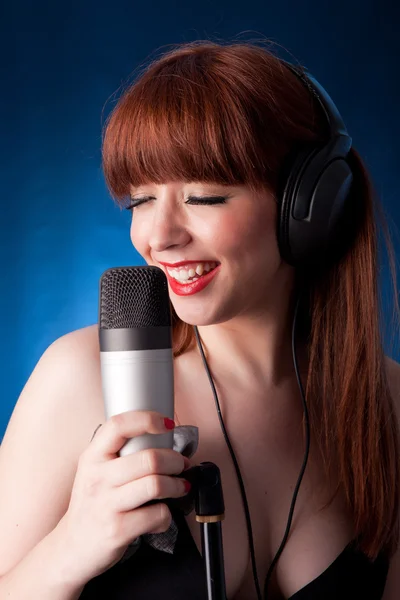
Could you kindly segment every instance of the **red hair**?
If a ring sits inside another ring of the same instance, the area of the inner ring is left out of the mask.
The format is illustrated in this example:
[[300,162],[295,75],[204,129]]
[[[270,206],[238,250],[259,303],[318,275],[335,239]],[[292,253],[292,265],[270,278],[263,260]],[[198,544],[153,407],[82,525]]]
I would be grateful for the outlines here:
[[[106,123],[103,144],[103,170],[108,187],[114,199],[124,206],[132,186],[182,180],[249,186],[252,190],[269,189],[279,198],[280,183],[294,153],[301,143],[325,141],[327,132],[326,120],[314,98],[296,76],[268,49],[247,42],[224,44],[207,41],[179,45],[150,63],[138,79],[125,90]],[[368,174],[358,153],[352,148],[349,158],[355,174],[354,198],[359,206],[355,239],[345,257],[309,283],[307,303],[309,365],[306,384],[306,393],[314,435],[317,439],[327,474],[344,492],[361,549],[373,559],[382,550],[393,553],[398,544],[399,479],[399,450],[398,427],[388,383],[380,327],[380,310],[377,279],[377,235],[374,210],[377,202]],[[172,306],[174,355],[182,354],[195,343],[193,327],[180,321]]]

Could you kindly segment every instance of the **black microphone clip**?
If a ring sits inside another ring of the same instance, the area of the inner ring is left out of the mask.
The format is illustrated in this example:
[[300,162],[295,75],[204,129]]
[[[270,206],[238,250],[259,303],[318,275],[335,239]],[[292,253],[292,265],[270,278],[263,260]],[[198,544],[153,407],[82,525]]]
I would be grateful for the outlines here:
[[206,580],[208,600],[226,600],[226,591],[221,523],[224,518],[225,509],[222,488],[220,470],[213,462],[203,462],[183,472],[183,476],[193,485],[189,492],[194,500],[196,519],[200,524],[201,531],[202,551]]
[[213,462],[203,462],[198,465],[185,470],[182,474],[191,484],[191,488],[188,495],[194,502],[196,517],[197,522],[214,522],[223,520],[225,509],[222,489],[220,469]]

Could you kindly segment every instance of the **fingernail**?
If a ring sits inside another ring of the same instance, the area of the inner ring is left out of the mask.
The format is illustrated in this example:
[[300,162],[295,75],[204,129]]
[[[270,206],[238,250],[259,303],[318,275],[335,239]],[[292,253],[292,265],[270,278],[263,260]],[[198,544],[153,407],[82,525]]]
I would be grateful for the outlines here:
[[184,468],[186,469],[190,468],[191,464],[191,462],[189,458],[185,456],[183,456],[184,460]]
[[185,480],[184,481],[185,493],[188,493],[190,491],[191,487],[191,483],[189,481]]
[[164,417],[164,422],[166,429],[171,430],[175,428],[175,424],[174,420],[171,419],[166,417],[165,419]]

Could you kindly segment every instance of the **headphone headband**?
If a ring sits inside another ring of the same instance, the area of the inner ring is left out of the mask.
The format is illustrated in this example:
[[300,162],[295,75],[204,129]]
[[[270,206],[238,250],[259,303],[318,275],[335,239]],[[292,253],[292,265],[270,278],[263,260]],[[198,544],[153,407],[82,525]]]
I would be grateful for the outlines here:
[[282,61],[304,84],[318,101],[325,114],[330,129],[331,137],[344,136],[348,138],[351,147],[352,140],[348,133],[347,129],[337,107],[326,90],[309,72],[305,67],[296,66],[283,60]]
[[352,140],[337,108],[330,96],[319,82],[303,68],[297,67],[283,60],[281,61],[297,76],[317,100],[325,115],[329,126],[330,138],[324,143],[305,143],[294,159],[290,172],[285,182],[280,204],[277,234],[281,255],[285,261],[294,266],[304,268],[326,264],[341,254],[348,239],[345,235],[341,244],[339,239],[342,234],[341,227],[345,221],[350,200],[353,177],[352,171],[347,161],[347,157],[352,147]]

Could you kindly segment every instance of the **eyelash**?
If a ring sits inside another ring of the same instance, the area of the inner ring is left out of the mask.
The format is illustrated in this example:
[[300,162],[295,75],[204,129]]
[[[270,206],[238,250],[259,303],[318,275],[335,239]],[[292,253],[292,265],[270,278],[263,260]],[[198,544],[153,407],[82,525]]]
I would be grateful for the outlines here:
[[[226,197],[219,196],[205,197],[201,197],[189,196],[186,202],[187,204],[202,205],[209,205],[222,204],[226,203]],[[126,209],[131,211],[135,208],[154,198],[149,196],[150,197],[144,197],[133,201]]]

